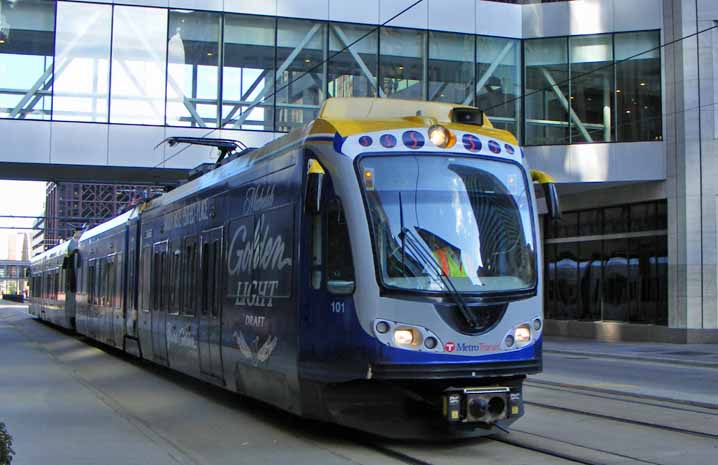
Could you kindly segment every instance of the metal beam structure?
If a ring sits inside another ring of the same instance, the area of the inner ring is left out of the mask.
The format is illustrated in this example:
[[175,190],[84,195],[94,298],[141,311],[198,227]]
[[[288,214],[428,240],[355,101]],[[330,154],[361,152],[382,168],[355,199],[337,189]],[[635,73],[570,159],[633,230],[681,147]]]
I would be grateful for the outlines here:
[[265,97],[270,90],[275,88],[279,79],[298,56],[301,52],[321,28],[322,24],[317,23],[309,30],[305,36],[282,63],[275,72],[275,79],[272,86],[270,87],[265,86],[253,102],[242,112],[233,125],[235,128],[239,128],[249,116],[252,109],[263,103]]
[[[481,90],[489,79],[494,73],[503,60],[510,51],[516,44],[515,42],[509,41],[504,47],[494,60],[489,67],[479,79],[476,85],[476,94],[478,95]],[[463,104],[468,105],[471,101],[474,95],[470,95],[464,100]]]
[[593,142],[592,138],[588,132],[585,126],[571,106],[568,100],[564,95],[550,73],[545,67],[541,67],[540,69],[542,73],[556,95],[564,109],[569,113],[570,120],[574,123],[583,137],[588,142]]
[[372,86],[377,90],[379,97],[386,97],[386,95],[382,88],[379,86],[376,78],[371,72],[366,64],[359,54],[353,48],[348,46],[351,42],[344,32],[339,24],[332,24],[332,28],[342,45],[342,48],[347,47],[347,52],[348,51]]

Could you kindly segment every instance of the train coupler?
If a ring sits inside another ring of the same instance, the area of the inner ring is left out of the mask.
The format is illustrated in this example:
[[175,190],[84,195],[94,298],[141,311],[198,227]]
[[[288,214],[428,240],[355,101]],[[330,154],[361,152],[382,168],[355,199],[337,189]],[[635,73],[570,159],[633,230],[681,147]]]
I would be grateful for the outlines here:
[[499,421],[506,420],[513,416],[519,416],[522,412],[520,391],[514,393],[510,387],[494,386],[490,387],[452,388],[446,389],[443,394],[443,415],[450,424],[474,424],[478,426],[490,426],[495,424]]

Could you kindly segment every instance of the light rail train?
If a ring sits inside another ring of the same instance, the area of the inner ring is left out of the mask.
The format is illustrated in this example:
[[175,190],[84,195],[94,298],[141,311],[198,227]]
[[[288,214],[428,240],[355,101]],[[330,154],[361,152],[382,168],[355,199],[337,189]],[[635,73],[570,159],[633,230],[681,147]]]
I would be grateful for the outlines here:
[[367,98],[327,100],[316,120],[262,147],[222,156],[215,168],[33,259],[31,314],[133,355],[304,416],[393,437],[478,436],[501,431],[523,415],[522,384],[527,375],[541,371],[543,312],[541,259],[535,186],[542,186],[549,215],[559,215],[554,183],[546,174],[529,170],[521,148],[511,133],[493,128],[484,114],[476,109],[447,104]]

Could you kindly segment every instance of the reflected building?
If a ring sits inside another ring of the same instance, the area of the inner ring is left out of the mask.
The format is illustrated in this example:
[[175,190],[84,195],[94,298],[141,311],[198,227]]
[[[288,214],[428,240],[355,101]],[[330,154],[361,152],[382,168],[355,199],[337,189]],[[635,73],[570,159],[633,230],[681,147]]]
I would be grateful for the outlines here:
[[[555,175],[566,214],[558,224],[542,220],[545,248],[547,331],[564,334],[680,341],[718,338],[717,210],[715,206],[716,139],[714,55],[695,51],[715,47],[712,33],[696,34],[696,27],[710,27],[718,17],[712,3],[677,0],[489,0],[423,1],[384,25],[412,2],[391,0],[305,0],[249,2],[202,0],[186,2],[138,0],[103,1],[0,0],[0,135],[11,135],[14,143],[0,153],[0,164],[9,169],[16,162],[134,167],[191,168],[208,160],[209,150],[194,147],[183,151],[151,148],[168,135],[202,136],[212,129],[256,147],[313,119],[326,97],[360,96],[417,99],[475,105],[486,111],[494,125],[515,133],[531,165]],[[46,235],[45,243],[72,234],[68,229]]]

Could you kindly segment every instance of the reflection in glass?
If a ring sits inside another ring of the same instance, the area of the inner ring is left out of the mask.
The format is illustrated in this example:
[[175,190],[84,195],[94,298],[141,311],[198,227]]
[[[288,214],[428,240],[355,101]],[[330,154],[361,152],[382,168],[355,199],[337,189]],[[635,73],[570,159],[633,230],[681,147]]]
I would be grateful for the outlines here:
[[[526,181],[519,167],[511,163],[475,159],[411,155],[398,156],[365,157],[359,165],[363,173],[371,172],[373,183],[365,185],[365,190],[375,247],[375,255],[383,283],[389,287],[428,292],[443,292],[438,270],[450,279],[460,292],[503,292],[528,290],[536,284],[536,255]],[[426,256],[433,257],[434,266],[422,259]],[[394,176],[401,171],[402,177]]]
[[[329,54],[331,58],[328,63],[328,92],[330,97],[372,97],[376,96],[378,64],[378,30],[375,26],[334,23],[330,23],[329,28]],[[355,42],[350,48],[339,53],[338,52]]]
[[567,51],[567,38],[551,38],[547,39],[531,39],[524,42],[526,85],[525,83],[526,139],[526,145],[563,144],[569,143],[569,88],[568,81],[569,75]]
[[216,127],[218,122],[219,74],[219,44],[221,33],[221,15],[214,13],[196,12],[184,10],[171,10],[169,14],[168,60],[167,79],[167,112],[166,117],[168,125],[199,127]]
[[657,140],[662,140],[660,49],[660,33],[656,31],[621,33],[615,35],[616,71],[616,107],[617,141],[622,142]]
[[556,246],[552,244],[545,244],[543,249],[545,265],[544,273],[544,310],[545,318],[557,319],[558,317],[557,293],[556,270],[557,261],[556,250]]
[[448,102],[472,105],[474,98],[474,45],[475,40],[473,35],[429,31],[429,40],[428,81],[429,89],[428,100],[433,101]]
[[566,212],[562,214],[560,219],[553,222],[554,224],[554,229],[555,237],[559,238],[566,237],[573,237],[577,236],[578,222],[578,212]]
[[558,319],[578,319],[578,261],[577,244],[569,244],[563,243],[556,245],[556,252],[557,258],[555,271],[556,277],[556,289],[558,308]]
[[380,48],[380,64],[381,86],[387,97],[418,100],[425,100],[424,78],[424,61],[426,46],[426,31],[385,27],[381,29]]
[[303,125],[316,117],[321,104],[325,97],[325,74],[323,61],[326,55],[326,24],[312,21],[287,19],[279,19],[277,23],[277,46],[276,57],[278,70],[276,85],[276,126],[278,131],[287,131]]
[[651,231],[656,230],[656,203],[652,202],[648,203],[643,203],[631,205],[630,210],[630,229],[632,232],[647,231]]
[[[573,230],[577,217],[579,234],[584,240],[555,243],[551,238],[544,248],[546,317],[559,319],[610,320],[666,325],[668,312],[667,297],[667,238],[666,233],[648,237],[630,237],[642,232],[665,229],[666,201],[660,201],[572,212],[567,220]],[[605,234],[626,234],[629,238],[607,239]],[[604,239],[586,241],[586,236],[602,235]],[[600,232],[601,217],[606,219],[605,231]],[[573,272],[578,261],[578,273]],[[551,225],[547,219],[545,225]],[[577,294],[577,303],[573,302]]]
[[578,319],[595,321],[601,319],[601,292],[603,284],[602,279],[603,244],[601,240],[582,242],[578,244],[580,253],[579,270],[580,306],[578,313]]
[[27,0],[20,2],[12,0],[0,0],[0,21],[2,28],[0,39],[0,117],[5,118],[32,119],[50,119],[51,113],[53,80],[52,75],[54,39],[55,7],[54,2],[43,0]]
[[116,5],[114,9],[114,17],[112,47],[112,61],[110,121],[114,123],[153,124],[164,124],[167,39],[167,9],[122,6]]
[[579,211],[579,236],[594,235],[601,235],[603,228],[603,217],[601,209],[594,209],[590,210]]
[[57,6],[56,43],[56,52],[57,60],[54,73],[54,88],[53,119],[83,121],[108,122],[109,71],[112,12],[112,7],[108,5],[58,2]]
[[629,228],[628,220],[629,221],[629,206],[619,206],[617,207],[604,208],[604,234],[613,234],[627,232]]
[[222,86],[223,110],[223,127],[272,131],[274,129],[273,94],[274,85],[275,19],[240,15],[225,14],[223,54],[224,65]]
[[613,140],[612,133],[612,93],[614,77],[613,60],[613,43],[611,34],[589,36],[577,36],[569,38],[571,64],[571,88],[570,101],[577,118],[571,122],[571,143],[606,142]]
[[520,114],[521,102],[521,40],[492,37],[477,36],[476,41],[476,106],[485,111],[494,126],[511,132],[519,139],[521,128],[517,122]]
[[603,319],[607,320],[628,321],[629,296],[628,287],[629,278],[628,273],[628,264],[627,239],[604,240],[604,275],[603,298]]

